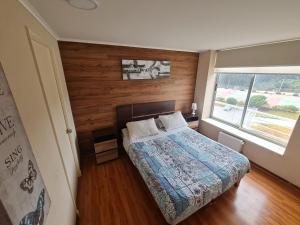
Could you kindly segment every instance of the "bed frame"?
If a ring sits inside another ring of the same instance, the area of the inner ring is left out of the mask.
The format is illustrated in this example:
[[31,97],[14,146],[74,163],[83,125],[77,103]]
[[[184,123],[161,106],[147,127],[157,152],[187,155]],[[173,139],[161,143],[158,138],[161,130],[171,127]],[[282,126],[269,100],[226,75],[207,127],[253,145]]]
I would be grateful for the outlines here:
[[132,104],[117,106],[117,127],[118,133],[117,137],[118,139],[119,153],[123,153],[125,152],[123,148],[122,139],[122,134],[121,130],[126,127],[126,123],[128,122],[141,120],[148,119],[153,117],[156,118],[160,115],[164,115],[169,114],[175,112],[175,100],[169,100],[167,101],[154,102],[146,103],[140,103]]

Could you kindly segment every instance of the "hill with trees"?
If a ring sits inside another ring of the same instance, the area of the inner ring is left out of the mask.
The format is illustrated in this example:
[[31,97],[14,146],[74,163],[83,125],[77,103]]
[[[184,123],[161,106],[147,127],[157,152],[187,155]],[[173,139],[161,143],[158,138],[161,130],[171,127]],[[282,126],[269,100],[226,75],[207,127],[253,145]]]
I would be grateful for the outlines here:
[[[300,75],[274,74],[257,74],[255,80],[254,86],[253,87],[253,91],[268,91],[281,92],[300,93]],[[218,87],[221,88],[233,89],[242,90],[248,90],[253,74],[226,73],[219,73],[218,82]]]

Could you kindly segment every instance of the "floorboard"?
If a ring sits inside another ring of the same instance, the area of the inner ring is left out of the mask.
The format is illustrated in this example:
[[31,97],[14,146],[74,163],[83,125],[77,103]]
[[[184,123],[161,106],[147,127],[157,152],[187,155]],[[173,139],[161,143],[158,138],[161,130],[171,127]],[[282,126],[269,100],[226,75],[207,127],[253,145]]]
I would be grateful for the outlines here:
[[[77,204],[80,212],[79,225],[167,225],[159,209],[139,174],[132,164],[127,156],[120,157],[122,158],[96,166],[93,157],[87,157],[82,160],[82,168],[83,174],[79,181]],[[290,225],[300,225],[300,191],[294,187],[279,179],[266,173],[253,165],[251,172],[244,177],[238,187],[233,187],[217,199],[211,204],[201,209],[184,221],[179,225],[217,225],[221,224],[232,225],[260,225],[267,224]]]

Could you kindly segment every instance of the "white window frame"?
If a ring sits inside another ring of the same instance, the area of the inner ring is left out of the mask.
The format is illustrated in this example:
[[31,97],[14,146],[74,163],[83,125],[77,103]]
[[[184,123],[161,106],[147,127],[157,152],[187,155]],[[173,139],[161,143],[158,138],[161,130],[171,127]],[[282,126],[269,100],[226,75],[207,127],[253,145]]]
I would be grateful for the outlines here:
[[[210,118],[242,131],[275,144],[284,147],[286,147],[287,144],[262,135],[260,135],[247,129],[243,128],[243,125],[249,102],[253,87],[255,81],[256,75],[263,74],[265,75],[268,74],[272,75],[277,74],[291,74],[300,75],[300,66],[292,66],[288,67],[254,67],[232,68],[215,68],[216,79],[214,87],[214,91],[213,96],[210,113]],[[239,124],[237,125],[213,116],[214,107],[215,103],[218,84],[219,76],[220,73],[224,74],[228,73],[232,74],[236,73],[239,74],[243,73],[244,74],[248,74],[252,75],[251,81],[250,81],[243,111],[241,119]]]

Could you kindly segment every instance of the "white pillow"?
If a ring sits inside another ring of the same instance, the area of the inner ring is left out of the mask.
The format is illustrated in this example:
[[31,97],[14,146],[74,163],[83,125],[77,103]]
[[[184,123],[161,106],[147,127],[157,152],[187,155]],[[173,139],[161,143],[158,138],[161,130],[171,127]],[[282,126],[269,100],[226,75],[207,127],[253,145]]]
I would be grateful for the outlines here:
[[130,139],[129,138],[129,136],[128,129],[124,128],[122,130],[122,135],[123,139],[126,138]]
[[159,134],[159,131],[155,123],[154,118],[149,119],[145,120],[130,122],[126,123],[126,125],[128,129],[130,141],[134,141],[138,139],[142,138]]
[[167,131],[172,130],[177,128],[186,127],[188,126],[187,122],[185,120],[182,115],[180,111],[179,111],[169,115],[163,115],[159,116],[160,121],[161,121],[164,126],[164,127]]

